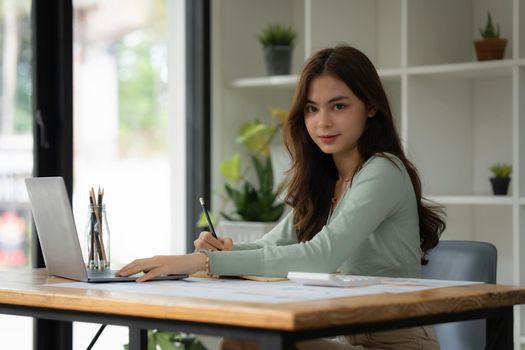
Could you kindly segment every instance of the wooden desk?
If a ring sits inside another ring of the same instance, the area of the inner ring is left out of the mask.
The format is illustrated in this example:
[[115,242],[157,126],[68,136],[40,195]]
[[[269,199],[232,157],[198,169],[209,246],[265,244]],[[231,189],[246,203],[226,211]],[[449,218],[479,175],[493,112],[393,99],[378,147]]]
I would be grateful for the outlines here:
[[60,283],[68,280],[48,276],[43,269],[0,272],[0,313],[27,316],[46,319],[102,323],[126,326],[130,328],[130,350],[144,349],[146,329],[176,330],[195,333],[258,340],[263,349],[290,349],[295,341],[344,334],[356,333],[469,319],[487,318],[487,348],[500,349],[513,349],[513,305],[525,303],[525,289],[511,286],[493,285],[476,285],[433,289],[419,292],[333,299],[329,300],[278,304],[215,301],[189,297],[185,298],[153,295],[147,298],[139,294],[111,292],[96,290],[59,288],[45,285],[51,283]]

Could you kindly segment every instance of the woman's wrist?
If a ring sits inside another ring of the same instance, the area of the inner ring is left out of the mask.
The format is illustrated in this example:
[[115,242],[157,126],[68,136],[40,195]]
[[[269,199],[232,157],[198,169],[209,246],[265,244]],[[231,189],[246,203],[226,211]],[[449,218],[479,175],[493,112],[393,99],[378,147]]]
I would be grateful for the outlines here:
[[210,276],[211,276],[209,260],[208,251],[204,249],[201,249],[197,251],[195,255],[199,257],[199,263],[198,261],[199,271],[204,271]]

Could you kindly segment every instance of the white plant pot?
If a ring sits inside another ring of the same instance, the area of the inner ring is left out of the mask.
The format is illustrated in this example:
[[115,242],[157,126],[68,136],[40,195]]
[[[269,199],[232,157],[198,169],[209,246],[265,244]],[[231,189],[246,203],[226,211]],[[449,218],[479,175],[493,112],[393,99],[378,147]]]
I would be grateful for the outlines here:
[[269,223],[263,222],[233,221],[221,220],[218,225],[218,235],[224,237],[224,236],[231,237],[235,243],[241,243],[252,242],[260,238],[265,234],[271,230],[278,222],[271,222]]

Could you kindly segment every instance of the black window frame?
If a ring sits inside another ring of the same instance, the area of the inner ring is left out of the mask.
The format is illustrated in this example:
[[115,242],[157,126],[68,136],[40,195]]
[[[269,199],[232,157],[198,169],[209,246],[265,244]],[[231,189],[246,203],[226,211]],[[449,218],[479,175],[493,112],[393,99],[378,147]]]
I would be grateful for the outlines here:
[[186,181],[187,185],[186,200],[187,215],[186,220],[186,251],[191,253],[194,249],[193,242],[198,234],[196,226],[201,211],[198,198],[202,196],[210,203],[211,162],[210,158],[211,142],[211,38],[210,0],[186,0],[186,126]]
[[[31,10],[33,70],[33,155],[34,159],[33,168],[33,176],[62,176],[65,181],[68,194],[71,201],[73,177],[73,48],[73,13],[72,0],[57,0],[51,1],[33,0]],[[40,319],[34,318],[33,323],[33,348],[37,350],[49,349],[66,350],[72,349],[72,323],[68,322]],[[32,264],[35,269],[45,266],[35,226],[33,224],[32,249]]]

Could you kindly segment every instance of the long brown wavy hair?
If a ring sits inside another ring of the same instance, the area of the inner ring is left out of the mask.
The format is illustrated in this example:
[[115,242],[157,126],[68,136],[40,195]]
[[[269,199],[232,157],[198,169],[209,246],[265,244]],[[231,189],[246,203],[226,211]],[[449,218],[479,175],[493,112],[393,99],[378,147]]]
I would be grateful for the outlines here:
[[293,222],[299,242],[311,240],[322,228],[328,217],[338,173],[332,156],[321,151],[308,134],[304,120],[304,114],[310,83],[316,77],[323,74],[329,74],[342,80],[365,105],[376,110],[374,117],[366,119],[365,129],[358,142],[358,151],[361,157],[362,164],[374,155],[393,154],[402,161],[410,177],[416,196],[419,220],[420,246],[424,254],[421,260],[422,264],[426,264],[425,253],[437,245],[441,234],[446,226],[443,207],[432,203],[422,197],[421,182],[416,168],[405,156],[394,122],[386,94],[376,70],[370,60],[361,52],[353,47],[340,45],[336,47],[324,49],[314,54],[304,65],[297,85],[289,114],[284,127],[283,135],[285,144],[292,160],[292,165],[289,171],[288,191],[285,200],[294,210]]

